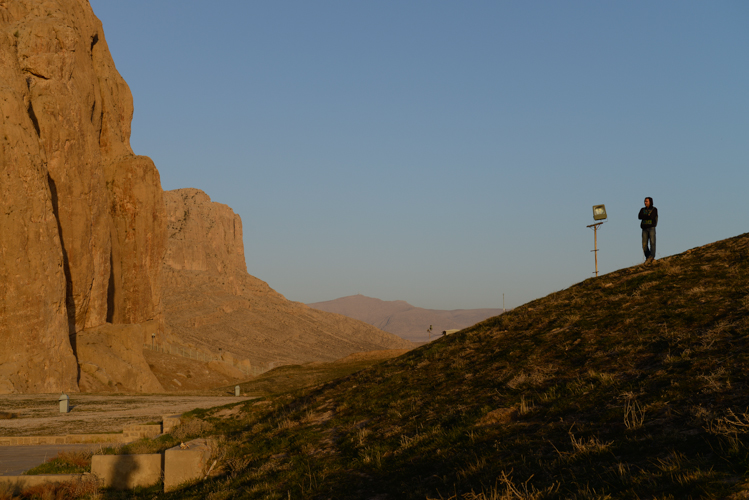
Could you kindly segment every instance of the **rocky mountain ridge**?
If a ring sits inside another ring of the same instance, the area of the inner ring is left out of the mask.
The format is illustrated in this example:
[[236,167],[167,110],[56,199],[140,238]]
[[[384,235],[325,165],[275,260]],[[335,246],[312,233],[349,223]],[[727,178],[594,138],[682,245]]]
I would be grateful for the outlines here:
[[[307,304],[312,308],[344,315],[365,322],[378,328],[414,342],[424,342],[439,336],[446,330],[466,328],[486,319],[504,313],[503,309],[498,308],[442,310],[427,309],[414,306],[403,300],[386,301],[358,294],[332,300]],[[427,329],[432,326],[432,332],[428,334]]]

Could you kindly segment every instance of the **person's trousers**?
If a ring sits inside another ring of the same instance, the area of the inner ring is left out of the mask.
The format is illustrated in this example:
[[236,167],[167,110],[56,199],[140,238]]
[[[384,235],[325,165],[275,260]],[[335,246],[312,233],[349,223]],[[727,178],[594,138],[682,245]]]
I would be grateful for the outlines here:
[[642,228],[642,246],[644,254],[646,259],[650,257],[655,258],[656,250],[656,230],[655,226],[650,228]]

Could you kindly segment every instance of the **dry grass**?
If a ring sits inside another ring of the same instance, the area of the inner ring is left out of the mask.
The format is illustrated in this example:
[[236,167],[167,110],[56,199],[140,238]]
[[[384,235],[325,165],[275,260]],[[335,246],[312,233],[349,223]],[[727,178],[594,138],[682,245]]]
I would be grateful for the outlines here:
[[573,433],[571,431],[569,435],[573,449],[572,456],[601,453],[608,450],[614,442],[602,442],[597,436],[591,436],[586,440],[583,438],[576,439]]
[[91,468],[91,458],[94,452],[83,450],[77,451],[61,451],[44,463],[25,472],[26,475],[53,474],[76,474],[90,472]]
[[466,493],[453,495],[446,498],[441,496],[437,497],[426,496],[427,500],[543,500],[549,498],[556,498],[559,487],[559,483],[555,483],[542,489],[538,489],[530,484],[532,477],[523,483],[515,483],[512,478],[512,471],[508,474],[501,470],[495,486],[487,489],[483,489],[478,493],[472,490]]
[[170,432],[173,437],[181,441],[194,437],[207,434],[213,431],[214,425],[199,418],[186,418],[176,427]]
[[[281,500],[285,498],[370,498],[482,500],[491,499],[730,498],[749,463],[749,409],[743,411],[749,387],[745,373],[749,350],[749,321],[742,300],[748,295],[749,260],[733,251],[738,247],[749,250],[749,234],[669,258],[654,266],[629,268],[583,282],[453,335],[432,342],[403,356],[298,393],[274,396],[272,405],[262,407],[245,404],[241,420],[213,419],[208,411],[199,416],[232,436],[229,456],[250,459],[234,467],[226,459],[223,480],[182,491],[180,498],[200,500],[220,491],[236,491],[236,497]],[[312,418],[330,412],[327,419]]]
[[624,421],[625,427],[629,430],[635,430],[640,428],[644,425],[646,409],[642,407],[635,398],[627,398],[625,402],[624,417]]
[[96,479],[92,477],[69,482],[53,484],[47,484],[26,488],[19,492],[15,492],[11,486],[7,485],[0,485],[0,500],[26,500],[24,499],[39,500],[101,500],[102,496]]

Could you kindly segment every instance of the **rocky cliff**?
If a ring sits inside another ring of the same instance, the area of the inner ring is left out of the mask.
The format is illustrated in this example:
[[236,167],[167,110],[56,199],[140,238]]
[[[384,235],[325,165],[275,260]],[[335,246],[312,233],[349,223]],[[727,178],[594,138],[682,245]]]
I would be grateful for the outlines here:
[[253,365],[266,368],[282,364],[335,360],[357,351],[412,348],[412,343],[351,318],[316,310],[300,303],[289,301],[262,281],[247,273],[244,256],[241,219],[228,206],[213,202],[205,193],[195,188],[164,192],[168,223],[168,242],[163,272],[164,280],[164,308],[169,340],[215,352],[220,349],[250,360]]
[[100,23],[86,0],[15,0],[0,3],[0,99],[2,127],[0,135],[0,282],[0,392],[46,392],[77,389],[78,369],[75,354],[77,336],[107,323],[120,324],[158,323],[161,316],[160,270],[165,246],[165,212],[158,172],[149,158],[133,155],[129,142],[133,106],[130,90],[115,68]]
[[[158,171],[148,157],[134,155],[129,143],[133,105],[130,90],[115,68],[100,23],[86,0],[0,0],[0,393],[93,390],[157,391],[164,390],[143,356],[143,342],[169,339],[215,352],[218,347],[262,364],[334,359],[356,351],[411,346],[400,339],[348,318],[322,313],[289,301],[246,272],[240,219],[230,208],[213,202],[199,190],[181,190],[164,196]],[[162,297],[168,304],[168,319],[165,327]],[[232,366],[218,365],[221,371],[234,373]]]

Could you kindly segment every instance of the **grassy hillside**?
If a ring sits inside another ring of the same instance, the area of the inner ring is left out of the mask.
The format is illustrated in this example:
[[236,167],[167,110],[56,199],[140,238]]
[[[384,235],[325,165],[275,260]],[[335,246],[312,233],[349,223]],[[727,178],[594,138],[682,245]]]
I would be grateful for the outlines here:
[[657,261],[653,266],[629,268],[588,280],[396,358],[317,387],[241,406],[241,412],[199,411],[195,416],[212,424],[215,433],[224,434],[218,476],[165,498],[243,498],[274,499],[300,498],[453,499],[508,498],[745,498],[737,492],[748,490],[749,447],[749,233]]

